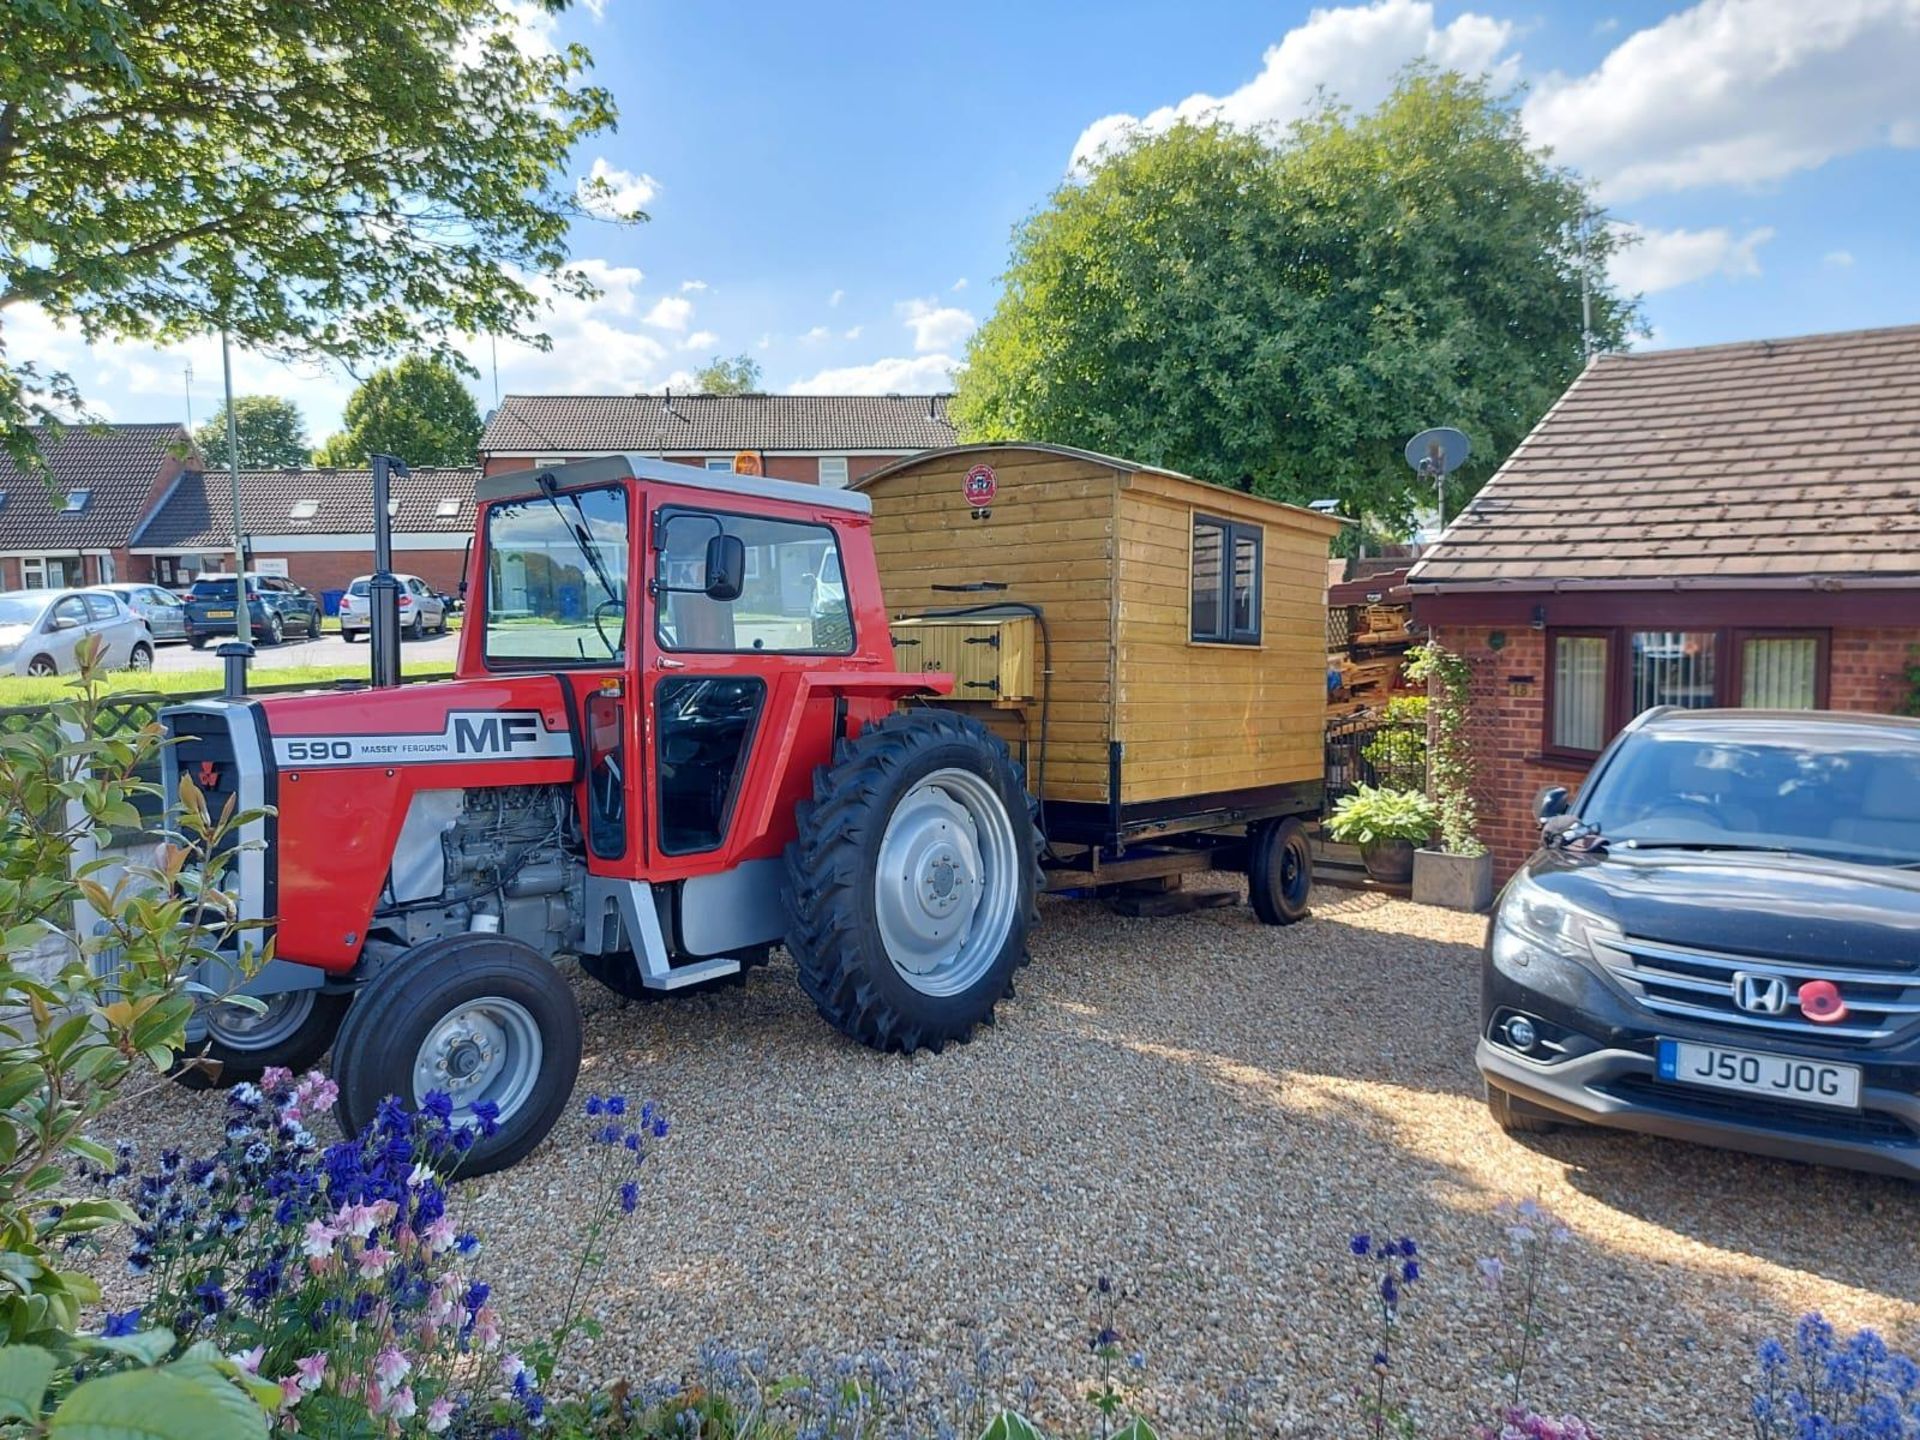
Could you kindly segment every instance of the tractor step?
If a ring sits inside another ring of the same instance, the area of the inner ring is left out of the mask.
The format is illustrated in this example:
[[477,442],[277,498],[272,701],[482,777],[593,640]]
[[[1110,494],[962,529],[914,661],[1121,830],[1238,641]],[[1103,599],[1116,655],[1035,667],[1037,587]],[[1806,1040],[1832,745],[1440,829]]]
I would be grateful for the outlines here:
[[738,960],[726,957],[715,957],[690,964],[670,968],[664,976],[658,976],[643,970],[642,983],[647,989],[672,990],[739,973],[742,968]]

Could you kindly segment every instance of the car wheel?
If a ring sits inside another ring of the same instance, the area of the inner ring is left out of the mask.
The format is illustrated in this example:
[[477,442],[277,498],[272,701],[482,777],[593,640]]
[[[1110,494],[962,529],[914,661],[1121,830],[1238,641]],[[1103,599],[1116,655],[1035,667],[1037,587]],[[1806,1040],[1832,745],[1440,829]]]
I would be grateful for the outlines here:
[[269,643],[275,645],[283,644],[285,627],[281,616],[276,612],[270,617],[267,629]]
[[1486,1103],[1494,1122],[1505,1132],[1511,1134],[1541,1134],[1551,1132],[1559,1128],[1559,1123],[1549,1112],[1532,1105],[1489,1083],[1485,1086]]
[[192,649],[198,651],[204,649],[207,642],[206,637],[195,635],[188,635],[187,642]]
[[50,677],[58,674],[58,668],[56,663],[50,656],[41,655],[33,658],[27,668],[27,675],[38,677]]
[[129,668],[134,671],[147,672],[154,668],[154,654],[152,648],[143,642],[134,646],[130,657]]
[[414,641],[422,640],[425,635],[425,624],[423,612],[416,610],[405,631],[405,638]]
[[356,643],[358,636],[358,631],[343,628],[340,632],[342,641],[349,644]]

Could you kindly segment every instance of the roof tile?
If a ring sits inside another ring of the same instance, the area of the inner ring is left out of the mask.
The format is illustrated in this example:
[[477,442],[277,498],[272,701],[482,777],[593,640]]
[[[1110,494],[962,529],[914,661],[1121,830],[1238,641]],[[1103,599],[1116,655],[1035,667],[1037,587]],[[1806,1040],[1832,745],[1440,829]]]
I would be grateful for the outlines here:
[[[249,535],[328,534],[367,536],[373,531],[372,477],[366,469],[278,469],[240,471],[242,522]],[[194,550],[231,545],[232,486],[229,471],[184,472],[131,541],[132,548]],[[475,468],[413,467],[409,476],[391,481],[391,497],[400,503],[393,522],[394,534],[466,532],[474,525],[473,488],[478,472]],[[311,518],[294,520],[293,510],[302,500],[316,503]],[[461,502],[452,515],[439,514],[443,499]]]

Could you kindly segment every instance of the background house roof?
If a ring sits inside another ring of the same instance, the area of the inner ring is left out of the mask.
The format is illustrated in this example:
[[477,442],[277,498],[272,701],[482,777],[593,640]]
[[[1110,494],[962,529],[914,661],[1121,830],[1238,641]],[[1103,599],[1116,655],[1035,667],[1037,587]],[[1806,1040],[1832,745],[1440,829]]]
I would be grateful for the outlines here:
[[571,456],[611,452],[728,454],[741,450],[790,451],[832,454],[863,451],[912,452],[948,445],[955,439],[944,395],[835,396],[768,394],[642,395],[506,396],[490,416],[480,446],[481,454]]
[[67,427],[56,441],[44,429],[34,432],[56,488],[63,496],[88,491],[83,509],[64,512],[43,475],[24,473],[2,454],[0,459],[0,550],[60,553],[86,549],[112,549],[125,545],[144,512],[154,486],[166,469],[180,464],[191,448],[187,431],[177,423]]
[[1661,585],[1777,586],[1920,578],[1920,325],[1597,358],[1412,570],[1408,581],[1419,590],[1638,588]]
[[[252,535],[327,534],[371,536],[373,525],[371,472],[363,469],[280,469],[241,471],[242,524]],[[231,545],[231,480],[227,471],[184,472],[129,543],[132,548],[194,550]],[[393,523],[394,534],[471,531],[475,518],[473,487],[479,472],[473,468],[416,467],[408,477],[392,480],[391,495],[400,502]],[[295,518],[295,507],[305,511],[305,501],[315,506],[309,518]],[[459,503],[450,514],[441,515],[442,501]]]

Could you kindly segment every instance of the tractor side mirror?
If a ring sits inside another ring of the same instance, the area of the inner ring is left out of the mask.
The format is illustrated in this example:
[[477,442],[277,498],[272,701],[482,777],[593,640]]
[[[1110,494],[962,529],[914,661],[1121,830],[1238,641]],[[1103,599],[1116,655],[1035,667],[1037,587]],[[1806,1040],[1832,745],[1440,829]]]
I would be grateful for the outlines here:
[[708,541],[705,553],[705,595],[711,600],[725,602],[737,600],[743,592],[745,575],[745,549],[743,541],[737,536],[719,533]]
[[1562,786],[1548,786],[1542,788],[1535,797],[1533,811],[1536,821],[1543,824],[1549,820],[1566,814],[1568,807],[1568,790]]

